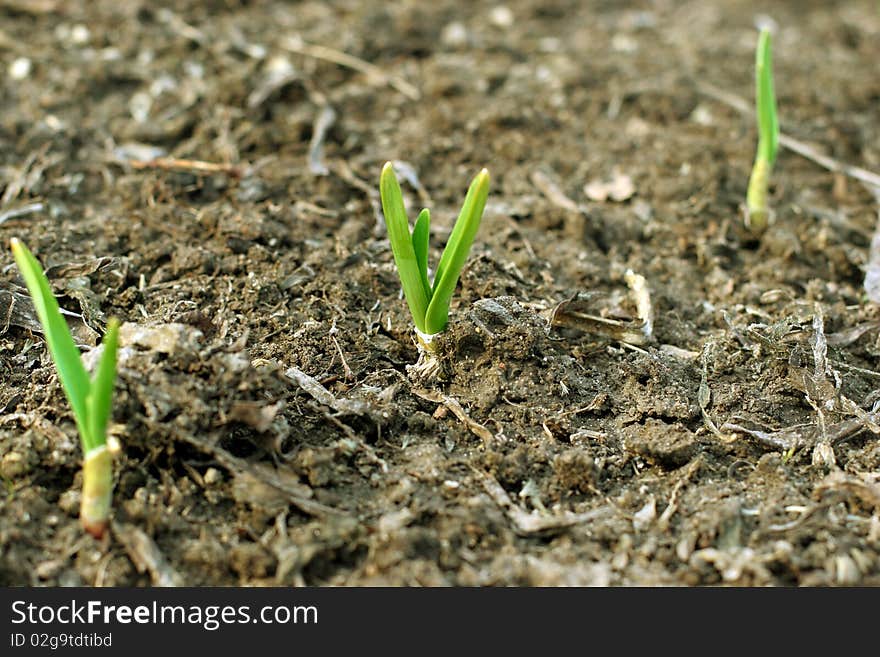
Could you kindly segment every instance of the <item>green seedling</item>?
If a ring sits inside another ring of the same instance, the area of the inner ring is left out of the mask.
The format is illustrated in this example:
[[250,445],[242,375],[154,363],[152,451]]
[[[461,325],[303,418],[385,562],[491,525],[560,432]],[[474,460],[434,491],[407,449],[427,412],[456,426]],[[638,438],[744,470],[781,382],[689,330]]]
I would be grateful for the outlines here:
[[413,321],[420,350],[420,362],[427,353],[434,353],[431,346],[434,336],[446,329],[450,302],[480,224],[489,189],[489,173],[484,168],[472,181],[460,212],[438,264],[432,282],[428,270],[428,258],[430,227],[430,214],[428,209],[422,209],[411,232],[400,187],[392,165],[389,161],[383,167],[380,179],[380,192],[385,220],[394,258]]
[[763,29],[760,34],[756,51],[755,81],[756,85],[756,108],[759,138],[756,157],[751,174],[747,192],[746,224],[753,232],[760,233],[772,222],[772,214],[768,202],[768,189],[770,174],[777,156],[779,137],[779,128],[772,72],[771,51],[771,36],[769,30]]
[[103,342],[103,350],[93,376],[89,376],[40,263],[21,241],[12,238],[10,245],[16,262],[32,299],[63,388],[74,415],[84,454],[83,481],[80,515],[83,528],[95,537],[102,536],[107,527],[112,495],[112,457],[107,445],[107,425],[111,414],[112,396],[116,375],[116,358],[119,322],[115,319],[109,320]]

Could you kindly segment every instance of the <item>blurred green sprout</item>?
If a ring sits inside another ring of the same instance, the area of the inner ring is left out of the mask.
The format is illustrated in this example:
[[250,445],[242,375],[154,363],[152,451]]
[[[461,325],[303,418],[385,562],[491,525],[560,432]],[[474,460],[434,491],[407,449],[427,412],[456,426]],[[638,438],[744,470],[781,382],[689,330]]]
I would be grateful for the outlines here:
[[779,127],[772,71],[771,44],[771,35],[769,29],[761,29],[756,51],[755,73],[756,95],[756,106],[758,130],[758,142],[757,151],[747,190],[746,225],[754,232],[759,233],[765,230],[772,221],[772,213],[768,203],[768,188],[770,175],[777,156],[779,137]]
[[80,517],[83,528],[95,537],[102,537],[107,527],[112,495],[112,456],[107,444],[107,427],[111,414],[112,396],[116,375],[116,362],[119,322],[115,319],[109,320],[103,342],[103,350],[92,378],[88,373],[40,263],[20,240],[13,238],[10,243],[14,257],[32,299],[63,389],[73,412],[84,455]]

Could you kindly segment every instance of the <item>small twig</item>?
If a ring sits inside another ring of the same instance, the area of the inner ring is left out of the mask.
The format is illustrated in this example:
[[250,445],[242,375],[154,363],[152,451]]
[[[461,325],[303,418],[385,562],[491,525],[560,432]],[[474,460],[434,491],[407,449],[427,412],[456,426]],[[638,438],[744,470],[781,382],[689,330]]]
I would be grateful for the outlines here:
[[494,437],[491,431],[484,426],[473,420],[469,417],[460,404],[455,398],[443,394],[437,391],[419,388],[413,388],[412,392],[417,396],[428,401],[442,404],[456,415],[457,418],[473,433],[486,442],[491,441]]
[[377,200],[379,195],[376,188],[357,176],[352,170],[346,161],[342,160],[331,162],[331,170],[345,182],[363,192],[369,197],[371,201]]
[[[792,428],[770,433],[757,430],[752,430],[731,422],[726,423],[720,427],[721,431],[735,432],[744,434],[769,447],[786,451],[806,445],[812,445],[821,437],[833,446],[857,434],[866,429],[872,430],[880,421],[880,413],[876,411],[866,412],[862,411],[857,418],[839,422],[827,427],[823,437],[819,428],[803,432]],[[848,412],[855,412],[851,406]]]
[[312,174],[322,176],[327,175],[329,171],[328,167],[322,162],[322,155],[323,143],[329,130],[335,122],[337,116],[335,110],[329,105],[325,105],[318,114],[313,125],[313,132],[308,151],[308,166]]
[[142,530],[132,525],[113,522],[112,527],[113,532],[122,544],[139,572],[149,572],[153,586],[159,587],[176,587],[183,585],[183,578],[170,564],[154,541]]
[[812,505],[803,510],[800,516],[793,520],[782,524],[771,525],[766,528],[766,531],[777,533],[789,531],[802,525],[817,512],[830,506],[830,503]]
[[672,490],[669,501],[666,508],[658,519],[658,526],[663,532],[667,528],[670,520],[674,514],[678,507],[678,498],[681,490],[692,478],[699,470],[702,464],[702,456],[697,456],[689,465]]
[[399,160],[394,160],[393,165],[400,178],[410,184],[418,194],[420,202],[424,207],[432,207],[434,204],[429,194],[422,184],[419,178],[415,167],[405,161]]
[[331,334],[331,338],[334,343],[339,354],[344,373],[344,378],[348,381],[354,378],[354,374],[347,363],[341,347],[335,335]]
[[284,372],[284,376],[293,381],[320,403],[330,407],[338,413],[369,416],[369,406],[361,400],[353,400],[342,398],[338,398],[329,391],[315,379],[296,367],[291,367]]
[[378,236],[385,235],[385,225],[380,205],[379,194],[375,187],[370,185],[355,174],[346,161],[342,160],[330,161],[329,170],[341,178],[344,182],[361,191],[365,194],[373,209],[376,224],[374,232]]
[[134,169],[152,169],[185,171],[203,173],[222,173],[237,178],[242,176],[243,170],[240,166],[228,164],[220,164],[197,160],[182,159],[170,157],[161,157],[150,160],[129,160],[128,162]]
[[571,212],[580,212],[578,205],[562,191],[558,185],[547,175],[541,171],[536,170],[532,172],[530,179],[537,189],[553,204],[561,208]]
[[581,331],[603,335],[619,341],[626,346],[643,345],[649,342],[644,331],[644,321],[626,321],[610,319],[586,313],[579,310],[583,305],[578,299],[570,299],[558,303],[552,311],[550,322],[551,327],[559,327],[574,328]]
[[6,210],[0,213],[0,224],[12,219],[43,211],[45,205],[41,202],[34,202],[28,204]]
[[233,455],[210,440],[194,433],[183,433],[183,439],[201,451],[212,456],[219,464],[238,476],[247,475],[281,493],[289,504],[305,513],[321,519],[340,518],[352,518],[347,512],[321,503],[313,499],[313,490],[307,486],[290,481],[288,477],[263,463],[253,463]]
[[856,372],[867,376],[871,376],[880,378],[880,372],[873,371],[844,363],[845,362],[828,359],[828,363],[836,367],[850,371]]
[[203,44],[207,42],[208,38],[204,32],[187,23],[169,9],[158,9],[157,16],[159,22],[166,24],[170,29],[180,36],[199,44]]
[[814,146],[780,133],[779,144],[833,172],[838,172],[875,187],[880,186],[880,176],[866,169],[845,163],[828,156],[819,153]]
[[329,414],[324,414],[325,419],[345,433],[347,439],[356,445],[356,448],[366,455],[369,462],[380,467],[383,473],[387,473],[389,469],[387,462],[378,455],[373,447],[365,442],[353,429],[334,416]]
[[873,433],[880,434],[880,425],[878,425],[875,411],[869,412],[865,411],[854,402],[841,393],[840,398],[840,404],[843,409],[853,414],[862,425]]
[[549,515],[540,515],[529,513],[523,510],[511,500],[509,495],[493,476],[475,469],[475,474],[480,480],[488,494],[502,510],[513,525],[514,531],[521,536],[530,536],[552,531],[556,531],[596,520],[610,514],[614,509],[610,506],[605,506],[582,513],[565,512]]
[[298,37],[289,37],[282,40],[279,44],[281,48],[301,55],[327,61],[362,73],[377,83],[390,86],[412,100],[420,100],[421,94],[417,88],[401,78],[389,74],[373,64],[338,50],[324,46],[307,43]]
[[792,447],[800,444],[800,434],[792,432],[776,432],[770,433],[757,430],[748,429],[740,425],[728,422],[719,427],[721,432],[735,432],[744,434],[767,446],[785,451],[789,451]]
[[46,157],[51,144],[47,142],[37,150],[28,155],[21,167],[11,167],[6,170],[7,184],[0,202],[0,207],[7,206],[24,192],[29,192],[40,180],[45,170],[62,159],[59,153]]
[[866,419],[876,423],[877,418],[874,413],[869,413],[865,419],[860,418],[844,421],[831,426],[827,431],[827,440],[831,445],[835,445],[865,430],[866,426]]

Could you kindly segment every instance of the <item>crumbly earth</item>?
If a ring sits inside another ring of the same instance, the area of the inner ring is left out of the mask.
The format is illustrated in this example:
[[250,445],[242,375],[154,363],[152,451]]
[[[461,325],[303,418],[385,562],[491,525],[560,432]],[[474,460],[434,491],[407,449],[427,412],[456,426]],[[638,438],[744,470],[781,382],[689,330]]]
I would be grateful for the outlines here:
[[[112,430],[118,442],[112,528],[101,541],[83,533],[78,522],[81,454],[73,420],[8,249],[0,253],[0,585],[880,585],[880,441],[873,411],[880,386],[880,311],[862,289],[878,200],[862,185],[783,148],[773,175],[774,225],[761,237],[745,232],[741,210],[756,139],[752,119],[714,97],[708,85],[751,102],[756,21],[775,20],[774,63],[783,132],[843,161],[880,171],[880,12],[876,2],[582,2],[574,0],[252,2],[216,0],[197,3],[3,0],[0,25],[0,243],[17,235],[41,258],[89,362],[108,316],[125,321]],[[440,380],[420,381],[407,368],[418,356],[378,207],[378,175],[385,160],[396,160],[410,212],[433,208],[432,262],[436,262],[471,177],[485,165],[493,175],[489,204],[439,344],[443,368]],[[645,277],[654,331],[644,332],[629,272]]]

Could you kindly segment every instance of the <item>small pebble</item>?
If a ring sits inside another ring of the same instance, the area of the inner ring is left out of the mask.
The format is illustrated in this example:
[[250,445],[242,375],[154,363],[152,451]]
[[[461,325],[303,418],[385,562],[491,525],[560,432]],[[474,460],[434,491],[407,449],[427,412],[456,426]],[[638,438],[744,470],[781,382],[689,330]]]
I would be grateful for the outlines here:
[[636,531],[642,531],[646,529],[652,524],[656,517],[656,500],[652,495],[644,506],[637,512],[633,516],[632,520],[633,526]]
[[15,479],[24,475],[31,470],[31,466],[21,453],[17,452],[8,452],[0,461],[0,472],[5,477],[9,479]]
[[468,33],[466,28],[461,22],[453,22],[445,26],[441,34],[441,40],[444,45],[454,47],[458,47],[466,45],[468,38]]
[[54,115],[49,114],[45,118],[45,123],[48,128],[54,132],[59,132],[65,127],[63,123]]
[[514,21],[514,15],[508,6],[500,5],[493,8],[490,12],[490,22],[497,27],[506,28],[511,26]]
[[221,472],[216,468],[210,467],[205,473],[203,477],[204,483],[209,486],[211,486],[219,483],[223,481],[223,476]]
[[715,122],[714,116],[709,108],[705,104],[700,104],[691,112],[690,119],[700,126],[712,126]]
[[858,567],[852,558],[847,555],[839,555],[834,560],[835,582],[841,586],[852,586],[858,583],[862,577]]
[[73,26],[70,32],[70,39],[73,44],[80,45],[86,44],[90,39],[90,31],[84,24],[78,24]]
[[76,516],[79,512],[81,497],[81,493],[79,490],[71,489],[62,494],[59,498],[58,503],[59,508],[69,515],[72,516]]
[[637,40],[630,36],[622,33],[618,33],[613,36],[611,40],[611,47],[613,51],[621,53],[633,53],[637,51],[639,46]]
[[40,580],[46,580],[56,576],[65,565],[65,561],[58,559],[41,562],[35,566],[34,572]]
[[132,117],[136,122],[141,123],[145,122],[149,116],[153,101],[150,95],[147,92],[141,91],[133,94],[129,101],[129,110]]
[[8,73],[11,79],[16,80],[22,80],[30,76],[32,68],[32,64],[31,60],[25,57],[21,57],[14,60],[9,66]]

